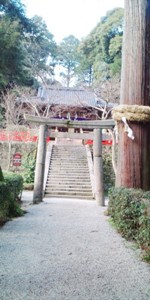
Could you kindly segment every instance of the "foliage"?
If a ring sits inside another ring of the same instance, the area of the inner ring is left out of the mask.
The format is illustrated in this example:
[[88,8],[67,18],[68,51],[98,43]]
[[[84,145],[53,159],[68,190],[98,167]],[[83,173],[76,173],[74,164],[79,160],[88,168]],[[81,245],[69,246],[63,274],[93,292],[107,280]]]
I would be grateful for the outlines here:
[[21,2],[20,0],[1,0],[0,3],[0,12],[4,12],[2,13],[8,16],[8,17],[11,21],[18,20],[23,30],[24,29],[29,30],[30,24],[30,20],[26,17],[25,12],[25,7]]
[[47,63],[48,58],[53,58],[56,54],[56,45],[53,39],[53,35],[49,32],[44,21],[43,21],[41,17],[36,16],[31,19],[28,19],[25,14],[25,8],[20,0],[8,0],[6,1],[1,1],[0,6],[0,11],[2,12],[0,15],[0,49],[1,53],[0,62],[0,89],[4,89],[14,83],[30,86],[34,85],[36,82],[40,72],[50,71],[50,67]]
[[3,119],[4,118],[3,113],[3,109],[0,103],[0,129],[2,127]]
[[23,187],[23,180],[21,176],[19,175],[13,174],[5,175],[4,173],[4,181],[0,181],[0,225],[1,225],[11,218],[23,215],[23,211],[22,211],[18,202],[17,202]]
[[76,68],[77,82],[77,84],[81,85],[81,83],[87,86],[91,86],[93,82],[93,67],[92,63],[90,63],[82,53],[80,49],[80,47],[79,45],[78,51],[80,54],[80,59],[79,64]]
[[3,173],[0,165],[0,181],[4,181],[4,178]]
[[8,192],[8,188],[6,182],[0,182],[0,225],[1,225],[6,221],[8,220],[9,216],[9,203],[10,203],[12,199],[11,200],[11,195],[9,191]]
[[[107,194],[110,188],[115,186],[115,176],[112,164],[112,154],[111,147],[107,146],[103,146],[102,149],[103,168],[103,172],[104,188],[104,192]],[[91,146],[91,150],[92,156],[93,158],[93,146]]]
[[113,188],[109,190],[109,204],[108,211],[112,218],[118,230],[124,238],[135,240],[138,244],[145,252],[146,256],[150,258],[150,192],[145,192],[145,193],[141,190],[121,188]]
[[70,35],[62,40],[62,41],[58,47],[58,60],[59,64],[63,67],[63,71],[59,74],[66,80],[66,84],[68,88],[69,87],[71,82],[72,77],[74,77],[76,73],[76,70],[80,60],[80,55],[78,51],[79,44],[79,40],[72,35]]
[[115,176],[112,165],[112,157],[111,148],[110,148],[107,146],[103,146],[103,156],[102,154],[103,162],[103,166],[104,182],[104,189],[105,193],[108,193],[108,190],[115,185]]
[[22,176],[17,174],[12,173],[6,174],[6,172],[4,176],[5,182],[6,182],[10,192],[12,193],[14,200],[20,199],[19,198],[22,192],[23,188],[23,180]]
[[2,88],[6,86],[11,82],[18,79],[23,76],[22,71],[24,57],[22,44],[20,32],[19,25],[18,21],[12,21],[8,18],[4,16],[0,16],[0,49],[1,53],[0,60],[0,88]]
[[101,20],[98,24],[86,38],[81,42],[80,46],[80,50],[86,59],[93,68],[94,76],[94,80],[101,80],[110,78],[116,75],[120,76],[121,60],[122,45],[123,25],[123,8],[117,8],[107,12],[105,17],[101,18]]
[[[31,32],[27,34],[26,33],[26,38],[24,42],[24,47],[26,48],[27,54],[27,64],[33,77],[37,78],[39,76],[42,80],[43,78],[43,73],[44,73],[50,76],[54,74],[55,58],[57,54],[57,48],[56,44],[53,39],[53,35],[48,31],[46,24],[41,17],[37,16],[34,16],[31,20]],[[48,62],[49,59],[49,64]]]
[[0,0],[0,48],[1,52],[0,63],[0,89],[5,90],[6,87],[10,87],[15,84],[30,86],[38,86],[38,80],[45,84],[49,78],[49,80],[53,78],[56,64],[60,65],[62,69],[60,75],[64,79],[65,85],[70,86],[72,79],[78,79],[78,83],[83,82],[86,84],[91,85],[93,81],[106,79],[120,74],[121,63],[122,33],[123,9],[119,8],[108,12],[106,16],[102,18],[99,23],[87,37],[80,42],[77,38],[71,35],[63,39],[59,45],[56,45],[53,35],[49,32],[45,23],[41,17],[35,15],[32,19],[26,18],[25,7],[20,0]]
[[24,162],[25,171],[23,175],[24,182],[27,183],[31,184],[34,183],[35,169],[36,161],[35,154],[35,150],[34,153],[33,152],[31,156],[31,152],[27,157],[25,163]]

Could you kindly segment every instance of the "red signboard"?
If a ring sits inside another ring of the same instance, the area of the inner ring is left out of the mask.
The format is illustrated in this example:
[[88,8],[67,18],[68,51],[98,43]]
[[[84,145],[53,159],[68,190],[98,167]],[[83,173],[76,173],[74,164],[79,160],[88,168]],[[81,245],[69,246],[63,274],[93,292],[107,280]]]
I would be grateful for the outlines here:
[[21,159],[22,155],[19,153],[15,153],[13,156],[13,166],[21,166]]

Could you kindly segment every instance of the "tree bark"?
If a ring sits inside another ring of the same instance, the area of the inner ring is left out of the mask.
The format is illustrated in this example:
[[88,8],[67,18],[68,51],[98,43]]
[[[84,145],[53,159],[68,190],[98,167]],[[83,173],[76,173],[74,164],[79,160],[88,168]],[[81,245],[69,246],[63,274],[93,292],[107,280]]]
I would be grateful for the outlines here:
[[[150,106],[150,0],[125,0],[125,16],[122,61],[121,95],[120,103],[124,104],[135,105],[133,104]],[[135,138],[134,140],[129,139],[124,131],[123,124],[120,122],[118,126],[119,132],[118,156],[116,186],[121,186],[130,188],[141,188],[145,190],[150,190],[150,140],[149,142],[150,134],[150,123],[138,122],[130,122],[129,125],[132,128]]]

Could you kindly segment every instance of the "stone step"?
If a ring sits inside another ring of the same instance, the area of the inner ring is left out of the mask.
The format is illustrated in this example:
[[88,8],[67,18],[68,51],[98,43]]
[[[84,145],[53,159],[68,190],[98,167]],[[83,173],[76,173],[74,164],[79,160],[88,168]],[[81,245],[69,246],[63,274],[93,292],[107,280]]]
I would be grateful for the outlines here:
[[56,185],[62,184],[66,185],[70,185],[75,184],[73,185],[78,185],[78,187],[82,186],[83,185],[90,186],[90,178],[85,179],[87,180],[82,180],[82,182],[79,182],[79,179],[74,178],[73,180],[68,180],[70,179],[66,180],[67,179],[63,180],[63,178],[62,178],[58,180],[54,179],[53,181],[53,178],[51,178],[47,180],[47,185],[51,185],[49,184],[53,185],[58,184]]
[[57,176],[57,180],[59,175],[62,178],[60,179],[65,178],[68,180],[70,179],[68,178],[75,178],[79,179],[90,178],[89,174],[86,174],[86,173],[82,171],[82,172],[71,171],[71,170],[69,171],[68,169],[67,171],[62,169],[56,170],[57,169],[53,170],[50,170],[49,173],[51,179],[54,175]]
[[69,184],[57,184],[47,183],[46,186],[46,188],[50,188],[54,189],[54,188],[58,189],[62,188],[61,189],[65,188],[66,190],[66,188],[69,189],[86,190],[84,189],[91,191],[91,187],[88,185],[86,185],[82,184],[84,185],[72,184],[73,185]]
[[59,191],[61,192],[53,191],[55,192],[51,191],[53,192],[49,191],[46,191],[45,193],[45,197],[60,197],[60,196],[65,198],[66,197],[72,198],[73,197],[79,198],[81,197],[87,199],[93,199],[93,197],[92,193],[87,193],[77,192],[79,193],[75,192],[71,191],[72,192]]
[[53,178],[53,174],[55,174],[57,176],[57,180],[60,175],[62,180],[63,177],[65,179],[66,177],[67,180],[71,178],[83,179],[90,178],[90,176],[87,172],[81,171],[82,172],[77,172],[70,170],[67,171],[62,169],[61,171],[59,170],[58,170],[54,172],[52,172],[52,170],[49,172],[48,177]]
[[85,157],[84,152],[78,152],[76,151],[72,152],[74,151],[70,152],[62,152],[64,151],[56,152],[56,151],[51,153],[56,156],[61,156],[62,155],[66,157],[69,155],[74,155],[75,154],[78,158],[78,156],[82,158],[83,157]]
[[88,172],[88,168],[86,167],[83,169],[79,167],[71,166],[66,167],[68,166],[50,166],[49,169],[50,172],[54,171],[52,170],[61,171],[59,170],[64,171],[64,175],[66,171],[67,172],[71,172],[75,173],[79,174],[77,173],[81,173],[85,174],[85,171]]
[[64,162],[66,161],[62,162],[54,161],[50,163],[50,166],[57,166],[55,165],[60,166],[66,166],[66,165],[70,166],[74,165],[72,166],[82,166],[82,169],[84,167],[88,167],[88,166],[87,162],[81,163],[83,162],[78,161],[80,162],[73,161],[73,162],[70,161],[66,162],[68,161]]
[[91,196],[74,195],[67,195],[69,194],[62,195],[54,194],[50,193],[49,195],[48,193],[43,197],[48,198],[67,198],[81,200],[93,200],[95,199]]
[[50,168],[49,170],[49,174],[50,176],[53,172],[57,174],[63,174],[64,177],[68,175],[69,174],[71,174],[71,177],[75,175],[79,176],[80,174],[82,178],[83,176],[84,178],[84,174],[87,178],[87,175],[89,178],[90,174],[89,176],[87,169],[83,170],[77,169],[72,171],[72,169],[60,168]]
[[[69,184],[69,183],[76,182],[80,185],[88,183],[89,185],[90,183],[90,177],[77,177],[71,178],[61,177],[59,181],[59,179],[57,175],[56,178],[57,176],[56,180],[53,176],[49,176],[47,182],[52,182],[52,183],[54,182],[55,184],[57,178],[57,184],[58,182],[62,183],[65,182]],[[81,181],[81,180],[78,179],[82,179],[82,183]]]
[[63,185],[63,184],[67,185],[65,184],[70,185],[75,185],[79,186],[79,187],[84,185],[88,186],[90,182],[90,178],[86,178],[85,182],[84,180],[82,181],[80,180],[79,182],[79,178],[76,179],[75,177],[74,180],[70,180],[68,179],[67,181],[66,177],[64,181],[62,177],[60,180],[52,180],[52,178],[51,178],[47,180],[47,184],[51,184],[53,185],[57,184],[58,185]]
[[56,155],[60,155],[58,156],[62,155],[66,155],[67,156],[69,154],[76,154],[78,156],[84,157],[85,152],[83,151],[78,151],[77,149],[74,151],[62,151],[64,150],[58,151],[52,151],[52,154]]
[[69,144],[71,145],[55,145],[55,149],[61,149],[59,148],[68,149],[70,148],[71,150],[71,148],[76,149],[74,148],[80,149],[84,149],[84,146],[82,145],[73,145]]
[[93,199],[91,184],[89,171],[85,147],[83,146],[79,147],[69,146],[54,146],[52,152],[48,174],[45,193],[45,197],[64,197],[89,199]]
[[58,160],[56,161],[61,162],[66,162],[67,160],[68,164],[70,161],[70,163],[74,162],[87,163],[87,159],[76,159],[76,157],[72,157],[71,159],[71,157],[65,158],[64,157],[60,158],[56,157],[52,157],[51,160],[51,162]]
[[73,166],[75,165],[66,166],[68,165],[64,166],[63,165],[59,166],[55,165],[53,166],[49,166],[49,170],[51,173],[54,169],[55,172],[55,170],[57,171],[61,170],[65,172],[64,173],[68,171],[68,172],[72,172],[74,173],[76,172],[77,174],[80,173],[86,174],[88,171],[88,170],[87,166],[83,168],[79,166]]
[[53,191],[51,190],[57,191],[64,192],[62,191],[67,192],[65,191],[70,192],[81,193],[79,192],[84,193],[88,193],[86,194],[91,193],[92,193],[92,191],[90,187],[88,189],[84,188],[85,189],[79,189],[79,188],[78,186],[72,187],[64,186],[66,187],[62,188],[58,186],[56,190],[55,186],[54,188],[47,186],[47,192],[48,190]]
[[65,147],[64,146],[60,147],[54,146],[53,150],[56,152],[60,151],[65,152],[70,152],[78,150],[78,152],[84,152],[85,150],[84,146],[80,147],[76,146],[78,147],[71,146],[73,147],[70,146],[69,148],[69,146]]
[[85,180],[82,180],[82,178],[73,178],[75,179],[71,181],[70,182],[68,178],[68,180],[63,180],[63,178],[52,180],[52,178],[48,178],[46,185],[48,184],[49,186],[50,184],[55,185],[55,184],[58,185],[62,184],[67,185],[74,185],[78,186],[79,189],[80,187],[80,186],[84,185],[88,186],[89,185],[91,189],[91,185],[90,178],[86,178]]
[[82,166],[87,165],[87,162],[85,161],[83,162],[79,160],[75,161],[77,160],[71,160],[73,161],[68,160],[64,161],[66,160],[62,161],[58,161],[57,159],[55,160],[51,160],[50,165],[57,165],[55,164],[60,165],[60,164],[64,165],[68,164],[69,165],[81,165]]
[[73,166],[75,165],[71,166],[61,166],[63,165],[57,166],[57,165],[55,166],[50,166],[49,169],[50,172],[54,171],[58,171],[58,172],[63,170],[63,171],[68,172],[81,173],[79,172],[83,173],[88,172],[88,167],[81,168],[80,166]]
[[52,161],[53,159],[68,160],[72,160],[70,161],[74,160],[77,160],[86,161],[85,157],[74,156],[76,155],[74,154],[75,155],[67,154],[69,155],[64,156],[66,155],[53,155],[52,157]]
[[[67,173],[64,171],[63,173],[63,169],[61,173],[60,172],[56,172],[57,180],[60,175],[62,180],[64,178],[66,178],[68,180],[72,178],[74,181],[75,177],[77,179],[85,179],[90,178],[90,175],[88,173],[80,172],[76,173],[78,172],[71,173]],[[53,178],[53,172],[49,172],[48,177]]]
[[90,187],[89,182],[83,182],[79,184],[78,183],[77,181],[75,182],[76,181],[72,182],[74,181],[70,182],[60,182],[62,181],[57,182],[47,181],[46,186],[47,187],[49,186],[54,187],[52,186],[56,187],[56,185],[59,189],[60,188],[64,186],[69,188],[77,188],[78,190],[81,189],[85,189],[83,188],[91,190],[91,185]]
[[66,152],[74,152],[78,151],[78,153],[84,153],[85,151],[84,147],[82,148],[74,147],[76,148],[72,147],[64,148],[63,147],[59,148],[56,148],[55,145],[52,151],[55,152],[63,152],[61,153]]

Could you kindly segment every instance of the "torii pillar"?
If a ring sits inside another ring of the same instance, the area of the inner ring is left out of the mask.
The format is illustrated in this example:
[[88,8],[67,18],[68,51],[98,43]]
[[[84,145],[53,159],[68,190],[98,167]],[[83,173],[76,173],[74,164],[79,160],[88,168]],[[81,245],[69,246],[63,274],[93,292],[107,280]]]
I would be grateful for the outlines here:
[[94,163],[94,170],[95,188],[95,197],[97,204],[101,206],[105,206],[104,193],[103,173],[102,152],[102,129],[94,129],[94,145],[93,149]]
[[44,174],[45,165],[46,149],[46,138],[47,126],[42,124],[43,125],[40,125],[39,133],[39,137],[38,146],[36,163],[35,172],[34,186],[33,201],[34,204],[41,202],[42,202],[43,198],[43,194]]

